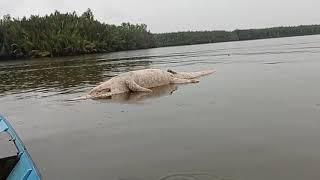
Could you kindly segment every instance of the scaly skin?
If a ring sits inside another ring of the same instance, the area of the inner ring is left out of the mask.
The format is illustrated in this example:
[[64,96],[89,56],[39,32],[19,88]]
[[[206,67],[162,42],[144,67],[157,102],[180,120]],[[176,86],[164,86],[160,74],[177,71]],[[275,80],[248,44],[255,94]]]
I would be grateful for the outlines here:
[[152,88],[160,86],[172,84],[192,83],[196,83],[200,82],[196,78],[210,74],[216,72],[212,70],[195,72],[176,72],[171,70],[165,71],[158,69],[146,69],[140,70],[127,72],[114,77],[92,89],[87,95],[73,100],[86,99],[93,99],[110,97],[110,96],[127,92],[153,92],[148,88]]

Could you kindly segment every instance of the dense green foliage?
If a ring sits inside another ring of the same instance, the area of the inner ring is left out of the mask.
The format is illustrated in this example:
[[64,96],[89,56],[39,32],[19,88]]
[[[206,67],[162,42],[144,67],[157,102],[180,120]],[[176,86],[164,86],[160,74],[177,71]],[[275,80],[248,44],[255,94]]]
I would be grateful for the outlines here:
[[29,18],[13,19],[7,14],[0,22],[0,53],[15,57],[34,56],[59,56],[79,54],[90,53],[105,52],[138,49],[154,47],[153,35],[147,31],[147,26],[143,24],[131,25],[133,24],[125,23],[119,26],[102,23],[94,19],[94,17],[90,9],[89,9],[80,16],[78,16],[75,12],[63,14],[57,11],[52,14],[42,17],[36,16],[32,16]]
[[182,45],[200,44],[207,43],[213,43],[220,42],[233,41],[238,40],[238,38],[236,34],[231,32],[223,31],[189,31],[187,32],[180,32],[168,33],[154,34],[154,35],[156,42],[157,47],[171,46]]
[[274,38],[296,36],[309,35],[320,34],[320,25],[310,25],[308,26],[281,27],[279,27],[260,29],[237,30],[233,31],[214,31],[180,32],[168,33],[154,34],[155,39],[157,48],[158,47],[195,44],[211,43],[231,41],[262,39],[270,38]]
[[197,44],[259,39],[307,35],[320,34],[320,25],[301,26],[291,27],[280,27],[261,29],[255,29],[228,31],[195,31],[153,34],[148,31],[146,24],[139,24],[135,25],[128,23],[124,23],[119,26],[102,23],[94,19],[93,13],[89,9],[79,17],[75,12],[63,14],[57,11],[49,15],[43,17],[37,16],[32,16],[29,18],[15,19],[7,15],[0,19],[0,58],[43,57],[61,56],[82,54],[139,49],[168,46]]

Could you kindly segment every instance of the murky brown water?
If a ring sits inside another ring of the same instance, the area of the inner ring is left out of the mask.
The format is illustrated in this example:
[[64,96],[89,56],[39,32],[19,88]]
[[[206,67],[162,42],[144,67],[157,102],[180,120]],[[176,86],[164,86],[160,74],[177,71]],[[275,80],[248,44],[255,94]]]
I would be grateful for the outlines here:
[[[44,179],[52,180],[65,179],[157,180],[171,174],[188,173],[189,177],[169,177],[165,180],[192,180],[192,173],[201,173],[194,176],[200,180],[215,179],[216,176],[236,180],[268,180],[272,179],[291,180],[310,180],[319,179],[320,155],[320,36],[301,37],[174,47],[77,57],[0,62],[0,112],[10,120],[26,144]],[[217,69],[217,74],[200,79],[201,83],[179,86],[169,86],[156,89],[151,95],[124,95],[111,100],[70,102],[66,100],[85,94],[91,88],[103,81],[122,72],[145,68],[158,68],[190,71],[211,68]]]

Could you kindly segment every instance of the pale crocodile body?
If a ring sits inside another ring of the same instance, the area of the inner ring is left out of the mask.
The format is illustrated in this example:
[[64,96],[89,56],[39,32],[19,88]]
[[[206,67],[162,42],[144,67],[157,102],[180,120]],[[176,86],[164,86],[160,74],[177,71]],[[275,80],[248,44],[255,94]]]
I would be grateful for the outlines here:
[[87,95],[75,99],[103,98],[110,97],[110,96],[127,92],[151,92],[150,88],[171,84],[194,83],[200,82],[196,78],[206,75],[214,73],[213,70],[194,72],[175,72],[171,70],[165,71],[158,69],[146,69],[142,70],[132,71],[120,74],[99,85],[91,90]]

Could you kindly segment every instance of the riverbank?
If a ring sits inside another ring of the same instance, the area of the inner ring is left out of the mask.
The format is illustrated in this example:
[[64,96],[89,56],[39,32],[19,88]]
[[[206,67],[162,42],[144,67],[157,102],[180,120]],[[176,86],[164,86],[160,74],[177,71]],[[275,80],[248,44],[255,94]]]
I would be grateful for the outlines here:
[[100,22],[95,19],[92,11],[89,9],[80,16],[75,12],[63,14],[57,11],[48,15],[42,17],[33,15],[29,18],[24,17],[20,19],[11,18],[11,16],[7,15],[0,19],[0,59],[40,58],[47,57],[73,56],[75,55],[114,52],[121,51],[173,46],[211,43],[250,40],[285,37],[299,36],[320,34],[320,25],[312,25],[285,27],[278,27],[259,29],[249,29],[229,31],[189,31],[183,32],[161,33],[156,34],[150,32],[145,24],[137,24],[123,23],[120,25],[112,25]]
[[5,57],[9,57],[14,59],[19,58],[26,58],[31,57],[35,58],[40,57],[52,57],[76,55],[129,50],[142,49],[155,47],[153,36],[147,29],[146,24],[137,24],[123,23],[120,25],[111,25],[97,21],[94,17],[93,12],[89,9],[80,15],[75,12],[69,13],[61,13],[57,11],[48,15],[42,17],[33,15],[28,18],[24,17],[20,19],[13,18],[9,15],[4,16],[0,21],[0,56]]

